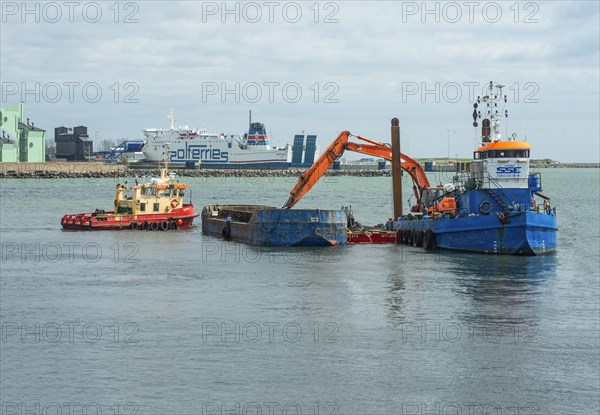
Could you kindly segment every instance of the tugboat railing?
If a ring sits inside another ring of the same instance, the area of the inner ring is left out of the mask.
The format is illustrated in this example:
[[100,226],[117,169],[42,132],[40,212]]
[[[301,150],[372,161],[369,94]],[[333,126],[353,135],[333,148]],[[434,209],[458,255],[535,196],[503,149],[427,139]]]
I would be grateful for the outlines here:
[[[490,182],[496,186],[496,189],[488,189],[488,191],[492,192],[497,189],[499,193],[494,192],[498,198],[500,202],[505,205],[503,206],[507,211],[513,204],[511,201],[509,196],[505,193],[504,189],[498,181],[492,177],[488,175],[488,178]],[[507,204],[506,200],[510,201]]]

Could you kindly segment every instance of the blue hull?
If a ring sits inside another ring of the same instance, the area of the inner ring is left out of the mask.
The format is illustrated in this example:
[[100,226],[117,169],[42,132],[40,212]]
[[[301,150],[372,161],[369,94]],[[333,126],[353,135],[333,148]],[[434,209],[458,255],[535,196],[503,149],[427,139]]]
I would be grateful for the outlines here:
[[340,210],[298,209],[288,210],[259,206],[205,206],[202,213],[202,229],[204,234],[255,245],[279,247],[294,246],[326,246],[345,245],[347,241],[347,221],[346,214]]
[[555,216],[531,212],[523,212],[507,218],[511,223],[501,224],[497,215],[477,216],[433,221],[433,231],[435,235],[435,246],[447,249],[457,249],[488,253],[520,255],[536,255],[549,253],[555,251],[557,230]]
[[509,214],[503,224],[495,211],[488,215],[480,215],[435,219],[426,216],[421,220],[401,220],[392,223],[395,230],[412,232],[412,231],[424,233],[431,229],[434,236],[434,248],[496,254],[523,255],[536,255],[547,254],[555,251],[557,244],[556,240],[558,228],[555,215],[528,211]]

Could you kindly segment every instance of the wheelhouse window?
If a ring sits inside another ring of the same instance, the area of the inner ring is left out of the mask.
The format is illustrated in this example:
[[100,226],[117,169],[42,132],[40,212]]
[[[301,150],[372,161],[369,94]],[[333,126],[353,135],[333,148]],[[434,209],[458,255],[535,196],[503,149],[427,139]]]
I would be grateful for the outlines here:
[[489,150],[480,153],[480,159],[493,158],[529,158],[529,150]]
[[143,194],[144,194],[147,196],[153,196],[157,194],[157,189],[152,187],[146,187]]
[[180,190],[179,188],[179,196],[182,197],[185,195],[185,189],[181,188]]

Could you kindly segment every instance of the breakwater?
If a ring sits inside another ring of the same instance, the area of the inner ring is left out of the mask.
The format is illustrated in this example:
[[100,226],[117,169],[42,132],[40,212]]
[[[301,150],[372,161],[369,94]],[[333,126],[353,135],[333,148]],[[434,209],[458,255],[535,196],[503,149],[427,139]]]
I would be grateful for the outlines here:
[[[31,178],[38,179],[85,178],[138,178],[159,176],[158,168],[135,168],[122,165],[114,165],[98,163],[50,163],[0,163],[0,178],[6,179],[10,178],[23,179]],[[179,177],[298,177],[306,170],[297,168],[285,169],[193,169],[171,168]],[[325,172],[325,176],[387,177],[392,175],[390,169],[379,170],[375,169],[343,169],[337,170],[330,169]],[[561,163],[555,164],[530,165],[532,169],[543,168],[600,168],[600,163]]]
[[[73,178],[136,178],[155,177],[159,176],[159,169],[136,169],[102,170],[94,171],[93,169],[86,171],[34,170],[8,170],[0,171],[0,178],[9,179],[7,178],[22,179],[50,179]],[[179,177],[298,177],[306,170],[302,169],[282,169],[278,170],[270,169],[202,169],[196,170],[180,169],[172,170]],[[391,176],[391,170],[328,170],[324,176],[345,176],[376,177]]]

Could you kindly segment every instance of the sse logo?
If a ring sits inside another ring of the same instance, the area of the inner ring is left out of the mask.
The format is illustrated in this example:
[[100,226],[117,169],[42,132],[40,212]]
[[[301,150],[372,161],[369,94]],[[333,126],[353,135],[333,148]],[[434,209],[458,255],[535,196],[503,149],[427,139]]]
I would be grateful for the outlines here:
[[516,174],[517,176],[520,172],[522,167],[507,166],[505,167],[497,167],[497,174],[500,175]]

